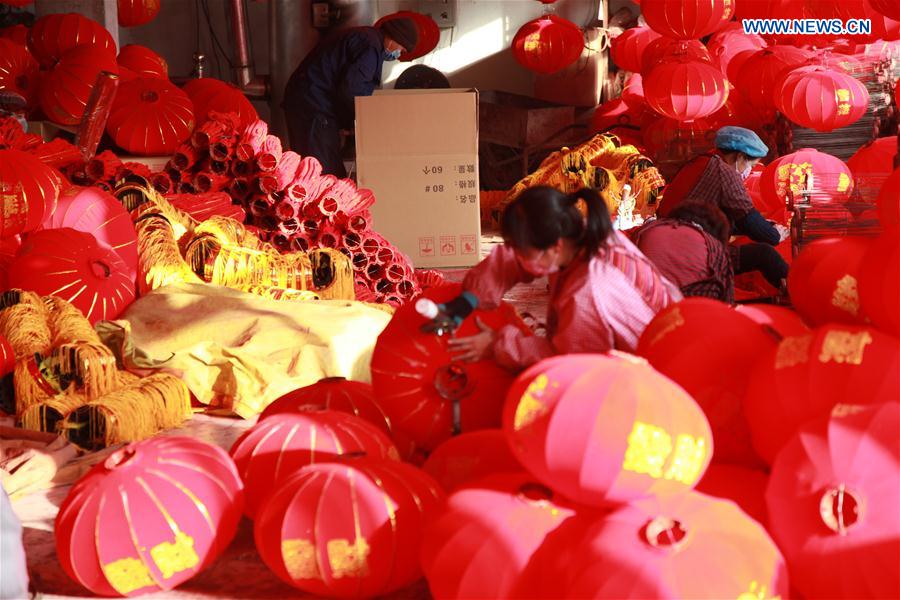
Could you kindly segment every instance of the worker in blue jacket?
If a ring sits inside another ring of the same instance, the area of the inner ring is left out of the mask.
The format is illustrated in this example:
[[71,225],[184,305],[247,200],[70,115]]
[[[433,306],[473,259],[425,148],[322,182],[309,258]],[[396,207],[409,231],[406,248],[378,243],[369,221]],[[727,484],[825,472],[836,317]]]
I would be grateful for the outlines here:
[[322,163],[323,171],[341,178],[346,176],[341,154],[341,129],[354,129],[354,97],[371,95],[381,81],[383,62],[396,60],[404,49],[410,53],[418,42],[418,31],[414,22],[407,18],[395,18],[383,22],[376,27],[359,27],[340,31],[320,42],[293,73],[285,89],[283,104],[292,149],[303,156],[314,156]]

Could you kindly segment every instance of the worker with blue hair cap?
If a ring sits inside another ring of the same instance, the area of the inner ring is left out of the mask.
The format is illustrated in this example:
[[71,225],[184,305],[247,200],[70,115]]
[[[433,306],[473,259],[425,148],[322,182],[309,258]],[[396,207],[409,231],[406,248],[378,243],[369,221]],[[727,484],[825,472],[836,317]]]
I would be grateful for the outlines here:
[[752,271],[760,271],[769,283],[777,289],[785,289],[788,265],[774,247],[789,236],[789,231],[786,227],[767,221],[754,206],[743,182],[757,163],[768,154],[769,149],[754,131],[741,127],[728,126],[718,129],[715,138],[715,150],[696,157],[683,166],[663,191],[663,196],[657,215],[666,218],[682,202],[689,199],[714,204],[727,215],[733,235],[746,235],[755,243],[729,247],[733,270],[737,274]]

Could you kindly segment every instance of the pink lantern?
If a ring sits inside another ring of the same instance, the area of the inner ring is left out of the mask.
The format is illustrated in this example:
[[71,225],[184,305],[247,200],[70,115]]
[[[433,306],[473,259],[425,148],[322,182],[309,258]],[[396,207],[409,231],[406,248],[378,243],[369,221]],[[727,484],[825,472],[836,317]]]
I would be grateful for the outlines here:
[[688,121],[707,116],[721,109],[728,97],[727,80],[721,72],[711,65],[681,57],[675,58],[654,68],[644,80],[644,92],[647,104],[663,116],[682,121]]
[[641,5],[641,12],[650,28],[664,36],[677,39],[695,39],[703,37],[719,29],[726,20],[726,0],[644,0]]
[[[848,74],[834,71],[822,66],[803,66],[791,70],[776,83],[775,92],[775,100],[777,108],[792,121],[802,126],[824,132],[847,126],[859,120],[865,113],[868,107],[869,97],[867,89],[860,81]],[[810,102],[808,98],[815,98],[816,102]]]
[[642,56],[645,50],[650,43],[662,37],[645,25],[625,30],[622,34],[612,40],[610,52],[613,62],[622,69],[633,72],[640,72],[642,68]]

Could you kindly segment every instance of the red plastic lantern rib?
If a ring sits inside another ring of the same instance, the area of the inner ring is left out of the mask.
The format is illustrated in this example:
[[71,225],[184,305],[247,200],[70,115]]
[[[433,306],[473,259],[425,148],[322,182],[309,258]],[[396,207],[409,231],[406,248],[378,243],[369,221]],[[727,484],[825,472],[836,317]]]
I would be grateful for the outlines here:
[[642,57],[645,51],[650,44],[662,36],[644,25],[626,30],[612,41],[610,51],[613,62],[622,69],[633,72],[640,72],[642,68]]
[[514,454],[530,473],[546,485],[578,503],[594,506],[624,502],[650,495],[680,492],[691,488],[702,475],[711,459],[713,446],[712,433],[702,410],[686,392],[672,381],[656,372],[645,360],[619,353],[608,355],[570,355],[546,359],[522,373],[509,390],[503,416],[503,426]]
[[824,132],[847,126],[859,120],[866,112],[869,102],[869,94],[863,83],[850,75],[829,69],[823,66],[811,65],[792,69],[776,83],[775,95],[776,105],[790,120],[802,126]]
[[150,77],[139,77],[131,81],[122,83],[116,95],[107,124],[107,131],[117,145],[132,153],[142,155],[158,155],[171,154],[180,143],[188,139],[194,127],[194,115],[191,100],[185,93],[167,80]]
[[56,209],[42,224],[42,229],[71,228],[91,235],[102,245],[115,251],[125,265],[127,278],[134,280],[137,274],[138,255],[137,250],[137,237],[133,223],[129,214],[118,200],[110,194],[96,187],[84,188],[72,187],[61,195]]
[[900,596],[900,578],[883,576],[882,565],[893,565],[900,554],[900,521],[896,517],[896,508],[900,501],[900,446],[896,443],[900,432],[900,405],[893,401],[873,407],[844,405],[803,425],[779,455],[773,467],[766,495],[772,533],[784,553],[789,566],[792,586],[805,597],[894,598]]
[[40,90],[40,104],[49,119],[56,123],[66,125],[76,125],[80,122],[98,75],[103,71],[119,73],[114,53],[92,46],[77,46],[64,54],[50,72],[43,79]]
[[708,64],[685,58],[674,58],[653,68],[643,81],[645,99],[648,105],[662,115],[680,121],[689,121],[710,115],[721,109],[728,97],[727,79],[719,70]]
[[53,66],[67,51],[80,46],[85,46],[104,51],[115,59],[116,46],[111,34],[100,24],[79,14],[73,13],[47,15],[38,19],[32,28],[29,40],[29,45],[36,58],[45,66]]
[[25,47],[6,39],[0,39],[0,89],[4,89],[14,91],[24,97],[30,106],[34,107],[37,98],[39,67],[37,62]]
[[51,168],[30,154],[15,150],[0,150],[0,197],[3,201],[0,205],[0,240],[37,229],[46,217],[55,210],[61,182],[59,175]]
[[420,577],[419,554],[424,524],[435,517],[444,496],[438,486],[426,473],[408,464],[364,458],[346,458],[338,463],[321,463],[305,467],[285,482],[265,505],[255,522],[254,533],[257,548],[265,563],[281,580],[318,597],[345,598],[374,597],[405,587]]
[[121,48],[117,60],[120,67],[126,68],[138,75],[168,79],[168,66],[165,60],[158,54],[152,50],[144,46],[134,44],[130,44]]
[[513,39],[512,48],[514,57],[522,66],[535,72],[547,74],[556,72],[574,63],[581,55],[584,48],[584,34],[574,23],[553,15],[546,15],[522,25]]
[[119,25],[123,27],[132,27],[146,24],[153,20],[157,15],[160,9],[160,0],[118,0],[118,17]]
[[[454,407],[458,405],[459,423],[462,432],[499,426],[503,399],[514,376],[491,360],[468,363],[455,362],[448,349],[447,338],[421,331],[427,320],[417,313],[412,302],[397,309],[392,319],[379,337],[371,359],[372,383],[376,397],[390,418],[394,432],[403,432],[423,449],[431,450],[454,433]],[[493,311],[475,311],[456,332],[457,336],[473,335],[477,330],[475,316],[494,329],[512,324],[527,332],[526,327],[510,305],[505,304]],[[431,288],[423,295],[437,302],[449,301],[461,292],[459,284]]]
[[375,27],[388,20],[400,18],[407,18],[413,21],[418,31],[418,40],[416,46],[411,52],[403,51],[398,59],[401,61],[410,61],[423,56],[433,51],[440,39],[440,30],[436,22],[428,15],[411,11],[399,11],[380,18],[375,24]]
[[521,472],[524,468],[517,460],[510,450],[504,432],[499,428],[465,433],[451,438],[440,445],[431,453],[422,468],[439,482],[443,489],[449,493],[471,482],[490,475]]
[[198,127],[210,119],[209,112],[213,111],[221,113],[233,113],[237,114],[241,126],[248,126],[259,119],[257,112],[250,102],[239,89],[232,85],[220,80],[208,78],[190,80],[182,89],[194,103],[194,112],[196,123]]
[[41,296],[55,295],[70,302],[82,311],[92,324],[99,320],[116,318],[135,298],[134,280],[128,277],[128,268],[113,250],[100,245],[92,235],[67,228],[38,231],[28,236],[19,251],[16,260],[9,266],[8,281],[11,286],[38,292]]
[[726,12],[730,3],[725,0],[644,0],[641,5],[641,12],[649,27],[663,36],[676,39],[698,39],[716,31],[727,21]]
[[218,447],[188,437],[159,437],[129,445],[115,452],[81,478],[71,490],[60,508],[55,524],[57,554],[66,574],[96,594],[106,596],[132,596],[175,588],[214,562],[225,551],[235,534],[243,505],[242,484],[228,455]]

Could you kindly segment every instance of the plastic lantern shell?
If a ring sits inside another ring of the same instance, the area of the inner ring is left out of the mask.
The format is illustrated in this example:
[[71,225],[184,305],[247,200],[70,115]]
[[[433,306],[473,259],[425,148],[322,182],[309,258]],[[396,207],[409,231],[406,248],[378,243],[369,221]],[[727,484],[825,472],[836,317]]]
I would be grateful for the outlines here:
[[126,68],[140,76],[155,77],[164,79],[168,79],[168,66],[165,60],[158,54],[149,48],[140,45],[130,44],[122,47],[118,54],[117,61],[120,67]]
[[523,372],[509,389],[503,417],[503,427],[515,456],[537,480],[570,499],[589,506],[601,506],[625,502],[650,495],[680,492],[691,488],[702,475],[712,456],[712,433],[702,410],[682,388],[654,370],[645,360],[625,355],[596,355],[583,354],[555,357],[544,360]]
[[770,46],[756,52],[747,58],[736,72],[732,82],[735,86],[738,92],[742,93],[747,101],[767,120],[771,120],[777,107],[775,93],[775,85],[785,70],[798,66],[810,58],[810,52],[791,46]]
[[[421,577],[419,555],[424,524],[436,516],[444,497],[438,486],[426,473],[404,463],[364,458],[351,458],[339,463],[322,463],[304,467],[284,483],[264,506],[255,523],[254,532],[257,548],[263,560],[278,577],[297,588],[320,597],[349,598],[378,596],[405,587]],[[329,510],[317,510],[326,505]]]
[[560,550],[577,536],[566,523],[575,520],[576,509],[570,502],[555,496],[549,488],[537,483],[525,473],[488,476],[450,495],[440,516],[426,527],[421,562],[432,596],[436,598],[525,598],[554,597],[541,592],[552,592],[553,579],[545,576],[545,569],[551,565],[551,560],[541,560],[550,547]]
[[856,179],[862,177],[876,181],[894,171],[893,163],[898,151],[897,136],[889,136],[879,138],[859,148],[846,162]]
[[116,318],[135,298],[134,281],[128,277],[128,268],[114,250],[99,244],[93,235],[68,228],[40,231],[30,234],[19,250],[17,257],[9,266],[8,282],[11,286],[33,291],[43,296],[55,295],[70,302],[80,310],[92,324],[99,320]]
[[525,469],[517,460],[510,449],[504,432],[498,428],[460,434],[440,444],[429,456],[421,468],[429,474],[449,493],[474,481],[490,475],[521,472]]
[[210,111],[222,113],[237,113],[241,126],[247,127],[259,118],[255,109],[243,93],[236,87],[221,80],[210,78],[202,78],[189,81],[182,89],[190,98],[194,106],[195,121],[198,127],[208,120]]
[[321,409],[283,414],[260,421],[235,442],[230,453],[245,484],[246,494],[245,511],[248,517],[255,518],[264,503],[285,480],[302,467],[318,462],[331,461],[344,454],[361,453],[374,457],[398,460],[397,450],[383,432],[359,418],[340,412]]
[[663,36],[676,39],[695,39],[703,37],[714,32],[720,28],[726,20],[727,0],[643,0],[641,4],[641,13],[650,28]]
[[[412,302],[398,309],[378,338],[371,360],[372,384],[377,400],[390,418],[393,434],[401,433],[410,438],[422,449],[431,450],[453,434],[453,400],[458,398],[461,432],[499,427],[505,392],[514,379],[513,375],[490,360],[462,364],[454,361],[447,345],[447,338],[420,331],[427,320],[417,313]],[[478,331],[475,316],[494,329],[512,325],[527,333],[528,329],[510,305],[504,303],[492,311],[476,310],[462,324],[455,334],[459,337],[471,336]],[[422,295],[438,303],[448,301],[461,294],[461,285],[456,284],[431,288]]]
[[574,23],[553,15],[545,15],[526,23],[519,29],[512,41],[513,56],[520,65],[535,72],[546,74],[554,73],[574,63],[581,55],[584,48],[584,34]]
[[647,359],[656,370],[684,388],[703,410],[712,429],[716,451],[712,460],[754,467],[763,465],[751,447],[750,430],[743,413],[743,400],[751,368],[758,356],[777,347],[779,340],[778,334],[722,302],[705,298],[688,298],[661,310],[646,327],[638,343],[637,353]]
[[99,23],[77,13],[61,13],[46,15],[36,20],[30,32],[29,46],[36,59],[46,66],[51,66],[68,51],[76,47],[83,46],[91,47],[99,51],[103,51],[115,58],[116,46],[111,34]]
[[857,404],[870,405],[897,399],[896,383],[900,377],[900,340],[870,327],[829,324],[812,330],[806,335],[786,337],[775,350],[761,356],[754,367],[746,393],[744,409],[751,431],[753,445],[760,457],[771,465],[778,452],[803,423],[829,411],[836,405],[851,399]]
[[644,96],[648,105],[663,116],[682,121],[688,121],[707,116],[721,109],[728,97],[727,80],[719,70],[709,64],[681,57],[674,58],[653,68],[643,81]]
[[234,536],[240,519],[243,499],[241,482],[229,457],[218,447],[187,437],[160,437],[129,445],[115,452],[80,479],[71,490],[60,508],[55,525],[57,553],[61,564],[69,576],[96,594],[106,596],[135,596],[159,590],[171,590],[211,564],[227,547]]
[[662,36],[644,25],[627,29],[623,33],[612,40],[610,52],[612,60],[619,68],[633,72],[642,72],[642,55],[650,43]]
[[120,85],[113,103],[107,124],[107,131],[117,145],[132,153],[140,155],[163,155],[173,153],[180,143],[186,140],[194,129],[194,115],[192,102],[185,93],[167,80],[153,77],[138,77]]
[[76,125],[80,123],[98,75],[104,71],[117,74],[118,68],[114,53],[92,46],[77,46],[64,54],[50,72],[44,76],[39,93],[41,107],[49,119],[58,124],[67,125]]
[[878,329],[900,338],[900,313],[897,309],[900,304],[900,238],[895,234],[884,233],[870,243],[869,248],[863,259],[859,275],[858,290],[864,313]]
[[160,4],[161,0],[118,0],[118,17],[119,25],[123,27],[133,27],[146,24],[155,19],[160,9]]
[[698,483],[695,490],[709,496],[732,501],[744,512],[758,523],[764,526],[768,525],[768,513],[765,498],[766,489],[768,482],[768,475],[766,471],[728,464],[714,464],[710,465],[703,477]]
[[815,203],[824,204],[842,204],[848,200],[853,190],[854,182],[853,176],[848,166],[837,157],[809,148],[803,148],[793,153],[781,156],[768,164],[761,175],[760,189],[767,203],[787,203],[789,193],[796,194],[805,189],[809,175],[813,176],[813,187],[815,191],[810,200]]
[[413,21],[418,31],[418,40],[416,46],[412,51],[408,52],[404,49],[401,53],[399,60],[404,62],[413,60],[424,56],[435,49],[440,39],[440,30],[433,18],[428,15],[411,11],[399,11],[385,16],[376,21],[375,27],[388,20],[399,18],[407,18]]
[[[816,65],[793,68],[776,83],[775,98],[777,108],[792,121],[800,125],[822,132],[828,132],[851,124],[859,120],[866,112],[869,102],[869,94],[865,86],[853,76]],[[816,102],[810,102],[808,98],[817,98]]]
[[[749,517],[733,503],[689,491],[682,494],[662,495],[635,501],[599,519],[585,530],[582,538],[570,547],[560,597],[607,599],[680,598],[761,598],[788,597],[788,578],[784,558],[764,528]],[[704,575],[686,577],[685,572]]]
[[60,195],[56,210],[42,224],[41,229],[55,229],[67,227],[90,234],[101,244],[115,251],[126,267],[126,275],[133,281],[137,275],[138,254],[137,249],[137,235],[130,215],[115,197],[97,187],[71,187]]
[[766,494],[772,532],[788,562],[793,586],[806,597],[894,598],[900,596],[900,579],[891,575],[900,557],[900,522],[897,518],[897,507],[900,503],[900,449],[897,443],[900,406],[895,400],[878,406],[864,407],[844,405],[803,425],[778,456],[773,466]]
[[30,154],[16,150],[0,150],[0,193],[4,202],[0,206],[0,240],[37,229],[45,218],[55,210],[61,182],[59,177],[54,170]]
[[791,336],[803,335],[809,332],[809,328],[795,311],[785,307],[766,304],[742,304],[735,307],[736,311],[743,314],[763,326],[771,329],[780,338]]
[[39,64],[25,47],[6,39],[0,38],[0,89],[12,90],[25,98],[31,108],[36,104],[39,79]]

